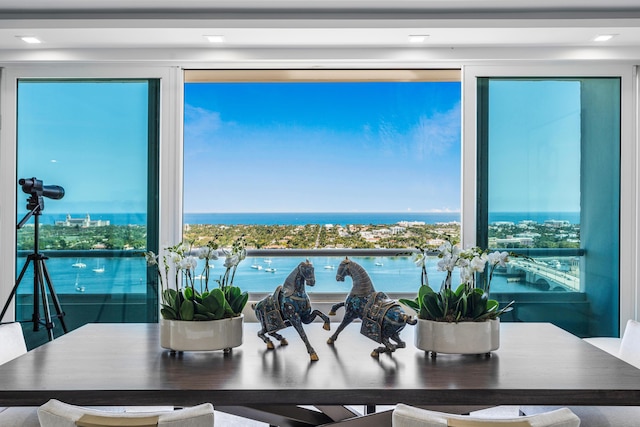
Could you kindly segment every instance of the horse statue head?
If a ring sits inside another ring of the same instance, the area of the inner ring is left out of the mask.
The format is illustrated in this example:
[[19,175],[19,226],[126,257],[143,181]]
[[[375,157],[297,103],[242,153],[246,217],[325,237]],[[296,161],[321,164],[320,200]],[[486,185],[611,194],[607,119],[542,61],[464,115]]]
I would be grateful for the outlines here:
[[298,267],[298,273],[302,278],[306,284],[306,285],[311,286],[315,286],[315,276],[313,264],[308,260],[300,263]]
[[353,281],[353,285],[351,293],[360,295],[364,294],[368,294],[375,291],[373,284],[368,274],[365,269],[355,262],[346,257],[340,264],[336,273],[336,281],[344,281],[346,276],[351,276]]
[[282,286],[285,295],[291,295],[295,293],[303,293],[306,285],[311,286],[315,286],[315,276],[313,264],[308,260],[302,262],[295,268],[292,271],[285,280],[284,284]]

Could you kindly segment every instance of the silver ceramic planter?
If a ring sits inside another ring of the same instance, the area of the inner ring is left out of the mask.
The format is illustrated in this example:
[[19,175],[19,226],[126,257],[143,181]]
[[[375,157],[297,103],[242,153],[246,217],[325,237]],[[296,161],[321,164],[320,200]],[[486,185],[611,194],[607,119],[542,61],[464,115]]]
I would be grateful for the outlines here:
[[241,345],[243,337],[243,324],[244,314],[236,317],[217,320],[201,321],[187,321],[160,319],[160,341],[163,348],[175,351],[205,351],[222,350],[229,351],[233,348]]
[[500,323],[499,319],[477,322],[466,322],[452,323],[418,319],[415,334],[415,344],[417,348],[432,353],[433,358],[437,353],[456,354],[487,354],[499,348],[500,342]]

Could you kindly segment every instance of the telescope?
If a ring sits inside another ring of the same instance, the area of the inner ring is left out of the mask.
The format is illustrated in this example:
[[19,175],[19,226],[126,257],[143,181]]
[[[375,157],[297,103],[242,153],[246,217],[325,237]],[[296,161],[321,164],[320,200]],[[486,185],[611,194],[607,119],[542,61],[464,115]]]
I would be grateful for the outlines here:
[[[32,319],[34,331],[38,331],[41,324],[46,327],[50,342],[54,338],[52,317],[58,318],[65,334],[67,329],[64,319],[65,314],[62,310],[59,300],[53,286],[45,261],[48,257],[39,252],[39,218],[44,208],[44,197],[55,199],[62,199],[65,193],[63,187],[56,185],[43,185],[43,181],[34,177],[27,179],[19,179],[18,183],[22,188],[23,192],[30,194],[27,205],[28,213],[17,225],[18,230],[34,215],[34,252],[29,254],[0,315],[0,321],[2,321],[19,286],[28,268],[29,264],[33,263],[33,312]],[[52,299],[57,314],[51,316],[48,299],[47,290]],[[42,301],[44,320],[41,318],[39,304],[40,298]]]
[[21,186],[24,193],[31,194],[40,197],[42,196],[53,199],[63,199],[65,192],[63,187],[56,185],[43,185],[43,181],[39,180],[34,177],[29,179],[20,179],[19,184]]

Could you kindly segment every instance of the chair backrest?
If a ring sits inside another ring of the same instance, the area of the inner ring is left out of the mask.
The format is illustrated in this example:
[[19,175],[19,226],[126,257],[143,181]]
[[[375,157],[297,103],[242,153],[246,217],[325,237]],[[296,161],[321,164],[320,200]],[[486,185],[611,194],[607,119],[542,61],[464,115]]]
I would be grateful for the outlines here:
[[620,345],[619,357],[628,363],[640,368],[640,322],[633,320],[628,320]]
[[17,322],[14,323],[0,324],[0,365],[9,361],[27,352],[26,344],[25,342],[21,324]]
[[427,410],[402,404],[398,404],[394,410],[392,416],[392,426],[395,427],[552,427],[578,427],[580,424],[580,420],[573,412],[566,408],[556,410],[535,415],[504,419],[490,419],[444,413],[440,412]]
[[124,412],[108,412],[69,404],[52,399],[38,408],[38,417],[42,427],[78,427],[82,426],[101,427],[116,426],[125,427],[142,426],[175,427],[214,427],[214,408],[209,402],[192,407],[171,411],[165,411],[138,413]]

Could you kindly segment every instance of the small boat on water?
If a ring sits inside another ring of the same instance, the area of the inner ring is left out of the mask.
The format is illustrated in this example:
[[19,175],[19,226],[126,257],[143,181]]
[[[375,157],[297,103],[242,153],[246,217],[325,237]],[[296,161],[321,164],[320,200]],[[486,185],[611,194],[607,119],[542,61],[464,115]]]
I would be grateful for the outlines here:
[[382,266],[385,265],[381,262],[377,262],[376,261],[375,266]]
[[335,269],[335,266],[331,265],[326,265],[325,264],[324,269],[328,269],[332,270]]
[[92,269],[93,272],[98,273],[103,273],[105,272],[105,268],[103,264],[103,266],[100,266],[99,261],[96,265],[96,267]]
[[73,268],[86,268],[86,264],[81,262],[78,259],[77,262],[73,264],[72,265]]
[[271,264],[272,262],[272,260],[268,258],[266,258],[262,261],[267,264]]
[[78,292],[83,292],[85,291],[85,287],[80,285],[79,282],[79,272],[76,276],[75,285],[75,290]]
[[262,270],[262,266],[257,264],[255,264],[251,265],[251,268],[254,269],[258,270]]
[[265,269],[265,272],[275,273],[277,270],[278,269],[274,268],[269,267]]

